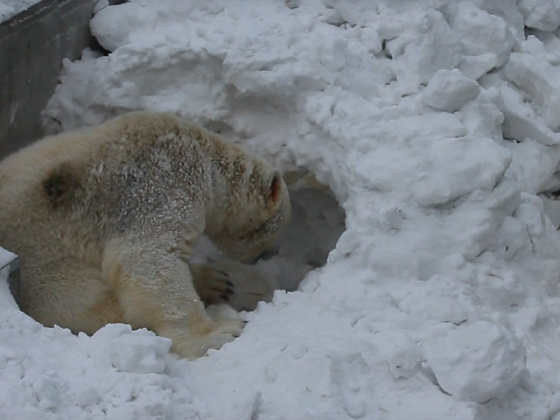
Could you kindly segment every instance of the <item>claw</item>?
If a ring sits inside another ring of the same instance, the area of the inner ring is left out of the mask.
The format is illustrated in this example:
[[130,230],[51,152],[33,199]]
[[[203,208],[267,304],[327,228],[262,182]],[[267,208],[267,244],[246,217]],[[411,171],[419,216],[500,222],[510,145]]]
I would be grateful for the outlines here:
[[227,290],[226,288],[226,293],[231,294],[229,295],[233,295],[235,294],[233,290],[229,288]]
[[230,287],[234,287],[234,284],[230,281],[226,281],[226,285]]
[[225,294],[221,294],[220,297],[222,299],[226,301],[229,301],[229,297],[226,295]]

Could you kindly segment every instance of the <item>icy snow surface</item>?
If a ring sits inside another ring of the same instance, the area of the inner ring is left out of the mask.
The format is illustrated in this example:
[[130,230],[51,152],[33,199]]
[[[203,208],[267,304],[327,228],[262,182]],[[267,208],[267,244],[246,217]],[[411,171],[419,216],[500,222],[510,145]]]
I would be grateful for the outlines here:
[[[53,131],[95,124],[127,110],[144,109],[176,112],[257,150],[295,178],[307,171],[315,176],[292,185],[297,209],[292,230],[278,258],[258,267],[280,286],[293,292],[276,291],[273,300],[242,316],[249,320],[242,337],[196,361],[185,361],[168,354],[169,340],[121,325],[108,326],[90,338],[58,328],[45,329],[18,311],[4,282],[0,295],[0,419],[59,419],[374,420],[560,420],[560,238],[560,203],[544,194],[560,189],[557,171],[560,158],[560,40],[555,32],[560,24],[559,0],[396,1],[392,0],[136,0],[116,7],[99,3],[90,27],[109,56],[85,51],[81,61],[64,63],[62,82],[45,111],[45,124]],[[340,228],[342,215],[328,189],[308,189],[320,183],[328,187],[346,213],[345,228]]]

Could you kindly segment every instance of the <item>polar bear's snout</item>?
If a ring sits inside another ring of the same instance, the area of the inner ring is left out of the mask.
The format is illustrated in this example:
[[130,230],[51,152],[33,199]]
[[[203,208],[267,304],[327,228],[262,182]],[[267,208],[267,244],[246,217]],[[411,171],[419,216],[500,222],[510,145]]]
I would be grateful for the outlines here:
[[279,246],[275,246],[275,247],[268,249],[264,251],[252,261],[251,262],[250,264],[254,265],[255,264],[259,261],[261,260],[268,261],[279,253],[280,248]]

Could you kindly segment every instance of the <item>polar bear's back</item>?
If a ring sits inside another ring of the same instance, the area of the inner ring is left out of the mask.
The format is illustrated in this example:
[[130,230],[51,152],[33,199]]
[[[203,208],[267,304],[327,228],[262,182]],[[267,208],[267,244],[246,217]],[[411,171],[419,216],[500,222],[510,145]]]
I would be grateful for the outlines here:
[[[198,138],[204,139],[201,129],[191,126],[171,114],[158,114],[139,111],[122,115],[97,126],[59,134],[45,138],[17,152],[0,162],[0,245],[16,253],[20,245],[37,247],[39,243],[60,243],[60,237],[89,234],[96,234],[90,223],[83,223],[83,217],[98,210],[111,213],[110,209],[103,207],[117,201],[122,195],[122,188],[127,187],[116,183],[114,177],[143,150],[150,150],[157,139],[173,137],[177,140],[192,139],[198,145]],[[78,201],[85,196],[89,197],[87,214],[81,214],[80,210],[74,211],[72,206],[60,207],[61,200],[77,198],[71,194],[74,189],[79,191]],[[201,164],[195,155],[185,153],[181,164]],[[108,200],[95,200],[101,195]]]
[[[102,144],[114,138],[104,125],[60,134],[48,137],[34,143],[9,156],[0,163],[0,245],[16,253],[25,252],[29,254],[37,252],[45,252],[45,244],[53,243],[53,237],[59,238],[65,234],[59,228],[67,229],[69,225],[63,225],[58,222],[53,223],[53,218],[59,217],[51,206],[46,205],[45,182],[54,171],[66,162],[72,162],[76,168],[86,168],[94,158]],[[29,249],[36,249],[32,253]]]
[[138,122],[144,122],[150,117],[141,112],[137,112],[116,118],[98,126],[62,133],[47,137],[32,144],[9,156],[0,163],[0,213],[6,212],[7,207],[20,207],[27,198],[33,201],[38,198],[37,189],[48,175],[56,168],[65,162],[71,162],[75,168],[85,168],[97,159],[99,152],[104,144],[111,143],[118,139],[122,130],[134,125]]
[[90,152],[91,145],[94,140],[93,129],[85,129],[76,132],[64,133],[43,139],[13,154],[0,163],[0,223],[4,222],[1,218],[12,217],[11,213],[25,208],[26,213],[30,212],[38,198],[37,190],[49,172],[65,161],[84,162]]

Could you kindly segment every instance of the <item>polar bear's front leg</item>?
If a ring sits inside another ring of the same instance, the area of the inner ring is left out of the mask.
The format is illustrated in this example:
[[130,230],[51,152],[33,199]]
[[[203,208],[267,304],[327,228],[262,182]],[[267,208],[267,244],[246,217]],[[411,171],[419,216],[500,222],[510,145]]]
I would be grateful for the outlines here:
[[203,304],[194,287],[188,264],[183,261],[166,246],[151,238],[149,242],[137,238],[126,240],[114,240],[106,249],[104,255],[103,274],[115,292],[123,309],[125,321],[131,324],[133,328],[149,328],[157,334],[173,340],[172,350],[187,358],[194,358],[203,356],[209,348],[218,349],[224,344],[239,336],[243,327],[243,321],[230,319],[211,320],[207,314]]

